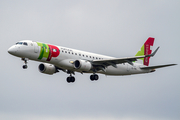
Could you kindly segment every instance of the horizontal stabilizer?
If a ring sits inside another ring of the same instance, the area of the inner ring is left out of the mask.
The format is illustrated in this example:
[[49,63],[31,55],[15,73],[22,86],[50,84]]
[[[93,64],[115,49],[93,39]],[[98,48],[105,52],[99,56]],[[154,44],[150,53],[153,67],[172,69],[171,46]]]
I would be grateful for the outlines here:
[[141,69],[148,70],[155,69],[159,68],[172,66],[176,65],[178,64],[165,64],[167,65],[162,65],[152,66],[144,67],[140,67]]

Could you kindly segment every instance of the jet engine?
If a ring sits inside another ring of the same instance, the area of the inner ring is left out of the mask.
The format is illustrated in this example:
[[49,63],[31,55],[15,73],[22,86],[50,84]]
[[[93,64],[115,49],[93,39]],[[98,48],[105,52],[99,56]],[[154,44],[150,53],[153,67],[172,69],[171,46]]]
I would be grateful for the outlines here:
[[86,71],[86,72],[90,70],[91,70],[92,66],[92,65],[89,61],[85,60],[77,60],[75,61],[74,62],[74,68],[79,69],[81,71]]
[[57,70],[55,66],[51,64],[45,63],[41,63],[38,68],[40,69],[38,70],[42,73],[51,75],[57,72]]

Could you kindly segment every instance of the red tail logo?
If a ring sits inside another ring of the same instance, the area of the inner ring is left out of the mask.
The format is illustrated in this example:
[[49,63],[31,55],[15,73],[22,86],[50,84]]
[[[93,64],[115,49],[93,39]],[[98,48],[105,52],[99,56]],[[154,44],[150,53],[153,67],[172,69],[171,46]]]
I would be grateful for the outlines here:
[[[151,37],[150,36],[144,44],[144,55],[148,55],[152,53],[152,47],[154,43],[154,38]],[[149,65],[149,61],[150,57],[146,57],[145,59],[144,57],[144,65],[148,66]]]

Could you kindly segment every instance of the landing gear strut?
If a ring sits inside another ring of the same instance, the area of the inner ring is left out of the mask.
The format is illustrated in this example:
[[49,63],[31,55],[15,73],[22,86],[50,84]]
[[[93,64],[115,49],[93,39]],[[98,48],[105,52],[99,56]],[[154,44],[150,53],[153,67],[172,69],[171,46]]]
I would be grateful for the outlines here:
[[99,78],[100,77],[96,74],[94,74],[90,76],[91,81],[95,81],[93,80],[97,81]]
[[27,69],[28,65],[27,67],[27,63],[28,59],[24,58],[21,59],[24,61],[25,65],[21,66],[24,68],[22,69]]

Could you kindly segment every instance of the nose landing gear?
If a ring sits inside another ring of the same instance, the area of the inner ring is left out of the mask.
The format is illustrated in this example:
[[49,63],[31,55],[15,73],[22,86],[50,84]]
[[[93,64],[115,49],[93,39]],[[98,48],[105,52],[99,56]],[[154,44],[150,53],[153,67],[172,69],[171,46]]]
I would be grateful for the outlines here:
[[23,62],[24,60],[25,65],[22,66],[23,69],[27,69],[28,68],[27,63],[28,59],[26,58],[22,58]]

